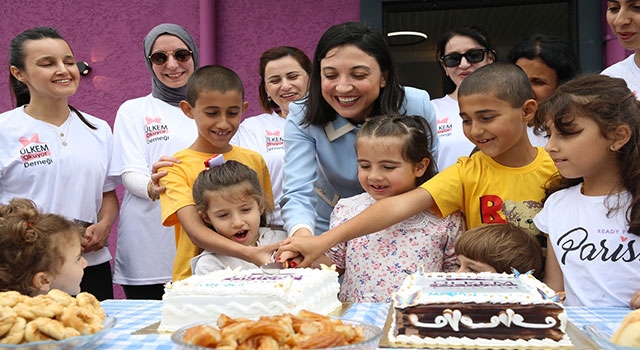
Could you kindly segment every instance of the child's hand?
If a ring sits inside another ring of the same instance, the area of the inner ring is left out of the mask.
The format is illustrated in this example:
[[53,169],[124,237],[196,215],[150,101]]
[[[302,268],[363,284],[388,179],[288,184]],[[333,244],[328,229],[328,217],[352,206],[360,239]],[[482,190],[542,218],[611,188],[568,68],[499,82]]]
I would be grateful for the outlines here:
[[638,292],[635,292],[631,299],[630,304],[631,309],[639,309],[640,307],[640,291],[636,291]]
[[272,261],[271,259],[273,252],[277,250],[279,246],[279,243],[273,243],[273,244],[257,246],[255,247],[250,247],[253,251],[251,255],[251,262],[258,266],[260,266],[266,263],[271,263]]
[[[281,261],[286,261],[290,262],[289,266],[294,268],[298,266],[303,259],[303,256],[299,252],[293,251],[281,251],[276,252],[276,261],[280,262]],[[309,230],[302,228],[294,232],[293,235],[295,237],[309,237],[313,235]],[[290,239],[285,239],[279,244],[282,246],[290,243]]]
[[[308,267],[317,259],[324,254],[325,251],[332,247],[326,241],[326,236],[322,235],[318,236],[296,235],[283,241],[276,255],[277,255],[279,259],[285,259],[285,253],[289,253],[289,257],[292,253],[294,262],[299,260],[295,257],[299,255],[304,258],[296,265],[299,267]],[[286,259],[291,261],[291,258]]]
[[166,188],[165,186],[160,186],[159,181],[161,178],[167,175],[167,171],[161,171],[158,169],[165,167],[169,167],[181,161],[176,158],[168,156],[162,156],[159,160],[153,163],[152,166],[151,182],[148,189],[148,193],[149,197],[153,199],[157,199],[161,193],[165,192]]

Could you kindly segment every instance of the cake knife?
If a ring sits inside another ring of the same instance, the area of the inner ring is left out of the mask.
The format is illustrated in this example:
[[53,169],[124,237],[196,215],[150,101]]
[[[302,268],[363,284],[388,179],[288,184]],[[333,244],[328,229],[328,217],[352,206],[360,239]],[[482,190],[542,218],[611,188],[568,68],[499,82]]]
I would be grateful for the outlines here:
[[276,275],[280,273],[281,270],[288,268],[288,261],[285,261],[281,262],[276,262],[266,263],[260,266],[260,268],[264,273],[272,275]]

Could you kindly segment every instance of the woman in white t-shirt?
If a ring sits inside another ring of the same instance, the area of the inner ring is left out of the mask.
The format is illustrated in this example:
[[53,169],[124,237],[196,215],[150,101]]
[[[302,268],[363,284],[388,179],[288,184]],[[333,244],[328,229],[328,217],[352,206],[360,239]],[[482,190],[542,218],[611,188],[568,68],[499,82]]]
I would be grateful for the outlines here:
[[[544,34],[535,34],[519,42],[511,49],[508,55],[508,60],[523,69],[529,78],[536,102],[540,103],[552,95],[559,85],[577,76],[580,71],[579,62],[574,50],[569,43],[560,37]],[[532,124],[530,124],[528,130],[529,137],[532,145],[544,147],[548,141],[543,135],[535,135]]]
[[633,50],[634,54],[619,62],[614,64],[602,71],[602,74],[614,77],[619,77],[626,81],[627,85],[637,97],[640,90],[640,56],[637,55],[637,51],[640,47],[640,11],[636,10],[637,5],[635,2],[625,1],[607,1],[606,19],[612,31],[617,37],[621,45],[627,50]]
[[105,246],[118,212],[118,201],[114,190],[116,183],[107,177],[113,142],[112,130],[105,121],[71,107],[67,99],[77,91],[80,76],[73,52],[68,44],[53,27],[38,27],[24,31],[12,39],[9,53],[10,83],[17,107],[0,115],[0,203],[8,204],[11,199],[18,197],[31,199],[41,211],[57,214],[76,221],[86,227],[81,241],[83,256],[88,262],[80,287],[101,300],[113,298],[109,250]]
[[444,72],[444,88],[446,95],[441,98],[430,100],[436,112],[437,132],[440,143],[437,164],[439,171],[455,163],[460,156],[469,156],[475,146],[464,136],[457,98],[458,87],[465,78],[478,68],[494,62],[496,58],[496,52],[492,47],[489,37],[483,30],[475,27],[460,27],[445,33],[439,40],[437,44],[437,59]]
[[151,73],[151,94],[126,101],[120,106],[116,116],[114,128],[114,151],[110,175],[121,177],[125,190],[118,225],[118,242],[114,266],[114,282],[121,284],[128,299],[161,299],[164,292],[164,284],[171,280],[173,263],[175,255],[175,241],[173,228],[162,225],[159,201],[155,201],[158,194],[151,181],[152,163],[164,155],[170,155],[189,146],[198,135],[194,121],[184,115],[179,107],[179,102],[186,98],[186,82],[198,66],[199,55],[194,38],[180,25],[165,23],[154,27],[146,36],[143,43],[145,62]]
[[260,106],[266,113],[245,119],[241,124],[230,143],[259,152],[266,161],[270,174],[275,205],[274,211],[268,216],[268,225],[280,227],[284,224],[280,214],[280,206],[279,202],[283,192],[282,184],[284,171],[284,143],[283,138],[285,123],[289,110],[289,103],[305,96],[308,88],[309,75],[311,70],[311,62],[304,52],[294,47],[282,46],[266,50],[260,57],[260,73],[261,79],[259,87]]

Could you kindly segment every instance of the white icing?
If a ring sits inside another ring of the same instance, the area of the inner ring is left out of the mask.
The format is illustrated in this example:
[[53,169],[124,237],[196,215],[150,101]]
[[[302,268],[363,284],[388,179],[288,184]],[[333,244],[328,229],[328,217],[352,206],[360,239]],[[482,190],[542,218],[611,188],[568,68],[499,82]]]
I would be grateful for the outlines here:
[[248,318],[277,315],[285,313],[297,313],[303,309],[327,315],[341,305],[337,298],[339,289],[338,276],[335,271],[311,269],[292,269],[283,271],[277,275],[267,275],[258,269],[240,270],[227,269],[204,275],[196,275],[183,280],[166,285],[163,300],[161,325],[157,328],[161,331],[173,331],[189,324],[207,321],[216,321],[221,313],[233,318],[243,317]]
[[394,296],[394,307],[399,308],[421,304],[460,302],[465,303],[507,303],[530,304],[551,304],[555,302],[550,298],[556,295],[554,291],[531,275],[522,274],[518,277],[508,274],[476,273],[416,273],[407,277],[400,288]]

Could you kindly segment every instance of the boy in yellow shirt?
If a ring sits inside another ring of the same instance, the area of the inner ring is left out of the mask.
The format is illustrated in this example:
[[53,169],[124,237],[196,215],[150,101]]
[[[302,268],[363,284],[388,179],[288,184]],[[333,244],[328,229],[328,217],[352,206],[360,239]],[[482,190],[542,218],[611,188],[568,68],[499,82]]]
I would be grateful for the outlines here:
[[521,208],[523,214],[531,215],[542,208],[541,201],[545,195],[544,187],[546,182],[557,171],[553,161],[543,148],[532,146],[527,133],[527,124],[534,116],[537,106],[527,75],[518,67],[512,64],[495,63],[480,68],[466,78],[459,88],[459,103],[465,136],[481,150],[468,157],[460,157],[457,163],[447,168],[414,190],[381,200],[350,220],[318,236],[308,237],[293,236],[281,246],[279,259],[289,259],[298,254],[302,256],[301,267],[307,266],[328,249],[339,243],[383,229],[429,208],[443,217],[457,210],[463,210],[469,230],[482,224],[509,222],[507,218],[513,218],[510,223],[530,230],[534,234],[538,233],[534,226],[517,215],[505,215],[512,207]]
[[257,263],[264,262],[277,245],[268,245],[257,247],[245,246],[221,236],[206,226],[196,208],[192,195],[192,188],[197,175],[206,168],[204,163],[213,156],[221,154],[225,160],[235,160],[248,166],[257,173],[264,193],[269,203],[273,206],[273,198],[268,170],[265,162],[259,153],[232,145],[229,142],[237,130],[243,113],[248,106],[248,102],[244,101],[244,87],[238,75],[230,69],[219,66],[206,66],[200,68],[190,77],[186,86],[186,99],[179,103],[184,114],[195,121],[198,131],[198,137],[191,146],[178,152],[174,156],[179,162],[163,169],[168,174],[160,179],[160,184],[166,187],[166,191],[160,196],[163,226],[175,226],[176,252],[172,277],[175,282],[191,275],[190,259],[196,256],[204,249],[220,254],[232,256]]

